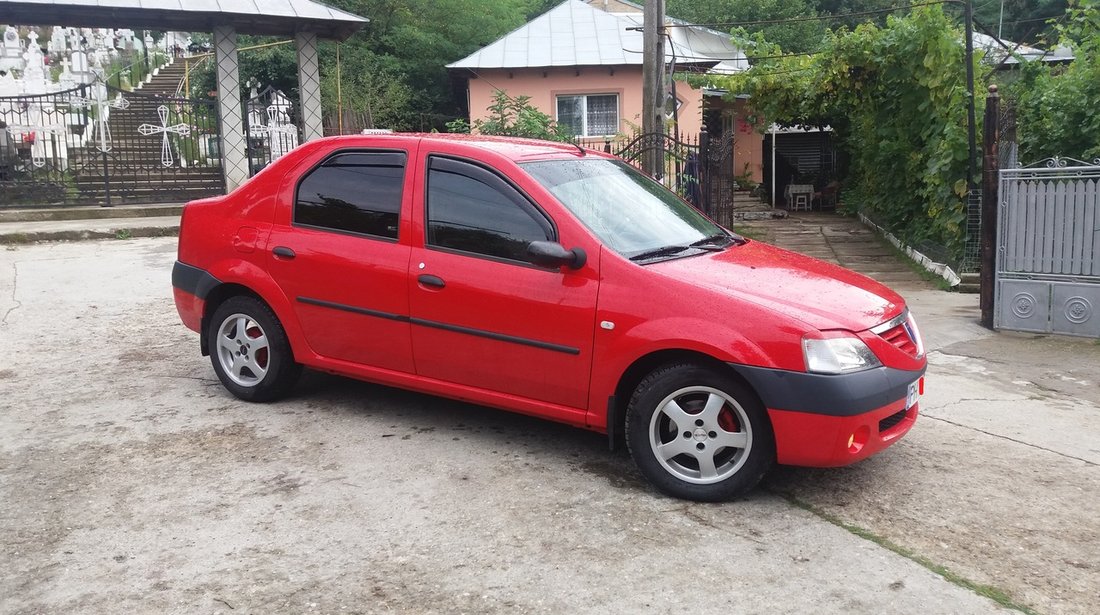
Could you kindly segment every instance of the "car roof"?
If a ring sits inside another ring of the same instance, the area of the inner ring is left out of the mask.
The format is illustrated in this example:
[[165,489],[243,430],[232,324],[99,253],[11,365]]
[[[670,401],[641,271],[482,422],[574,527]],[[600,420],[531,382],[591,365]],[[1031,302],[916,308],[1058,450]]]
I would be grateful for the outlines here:
[[372,141],[384,139],[391,142],[395,139],[454,144],[459,144],[495,153],[516,162],[560,158],[576,158],[582,156],[597,156],[603,158],[611,158],[606,154],[586,147],[583,151],[575,144],[524,138],[466,134],[420,133],[378,133],[374,134],[337,136],[326,138],[327,141],[346,146],[369,146]]

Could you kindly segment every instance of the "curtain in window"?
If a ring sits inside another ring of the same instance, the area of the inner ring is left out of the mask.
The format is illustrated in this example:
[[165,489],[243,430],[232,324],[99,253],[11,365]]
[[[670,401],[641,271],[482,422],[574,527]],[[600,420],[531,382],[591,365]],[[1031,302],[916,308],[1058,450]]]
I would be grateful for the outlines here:
[[557,99],[557,124],[562,127],[568,129],[573,136],[582,136],[584,133],[583,125],[584,103],[584,96],[559,96]]
[[592,136],[613,135],[618,132],[618,114],[617,95],[587,96],[587,135]]

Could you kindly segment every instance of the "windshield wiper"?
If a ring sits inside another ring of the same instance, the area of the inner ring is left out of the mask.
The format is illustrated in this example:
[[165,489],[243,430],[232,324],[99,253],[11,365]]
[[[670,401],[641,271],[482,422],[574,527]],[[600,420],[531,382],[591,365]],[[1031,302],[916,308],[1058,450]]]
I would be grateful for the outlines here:
[[716,233],[690,244],[691,247],[700,247],[708,245],[716,245],[720,241],[722,248],[728,247],[732,244],[742,245],[746,243],[746,239],[738,234],[727,231]]
[[715,252],[722,252],[728,244],[722,246],[714,245],[710,245],[716,240],[712,238],[707,238],[688,245],[671,245],[643,252],[629,257],[630,261],[638,261],[647,260],[664,256],[671,256],[689,250],[701,250]]
[[[718,234],[714,234],[689,244],[689,247],[696,248],[720,251],[736,240],[723,232]],[[721,241],[721,245],[717,244]]]
[[671,245],[643,252],[629,257],[630,261],[639,261],[677,254],[684,251],[691,249],[692,246],[680,245]]

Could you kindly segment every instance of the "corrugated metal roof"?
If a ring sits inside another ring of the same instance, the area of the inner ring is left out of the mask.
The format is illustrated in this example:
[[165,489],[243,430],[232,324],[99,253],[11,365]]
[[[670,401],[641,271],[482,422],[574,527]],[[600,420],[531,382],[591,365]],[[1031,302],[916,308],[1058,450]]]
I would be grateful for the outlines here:
[[286,35],[301,30],[313,31],[326,38],[347,38],[369,21],[365,18],[312,0],[30,0],[0,0],[0,13],[4,22],[29,24],[56,23],[81,27],[122,27],[167,29],[181,31],[209,31],[215,25],[233,25],[240,33]]
[[[447,67],[474,69],[620,65],[642,65],[643,35],[641,31],[628,29],[642,26],[642,15],[630,13],[608,13],[594,8],[579,0],[568,0],[485,47]],[[728,36],[701,28],[672,28],[672,45],[666,45],[666,60],[679,63],[715,65],[716,72],[732,72],[748,68],[744,56],[729,41]]]
[[[974,48],[985,52],[987,63],[1019,64],[1019,57],[1027,61],[1039,60],[1045,62],[1062,62],[1075,59],[1072,51],[1063,47],[1057,48],[1053,51],[1048,51],[1006,40],[975,31],[972,35]],[[1013,54],[1009,56],[1009,50],[1013,50]]]

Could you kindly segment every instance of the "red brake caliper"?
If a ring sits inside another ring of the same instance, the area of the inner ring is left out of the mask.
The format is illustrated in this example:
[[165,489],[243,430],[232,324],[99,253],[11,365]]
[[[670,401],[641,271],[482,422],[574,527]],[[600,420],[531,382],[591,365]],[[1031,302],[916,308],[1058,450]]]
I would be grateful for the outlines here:
[[734,414],[728,407],[723,407],[718,416],[718,425],[728,432],[736,432],[740,431]]

